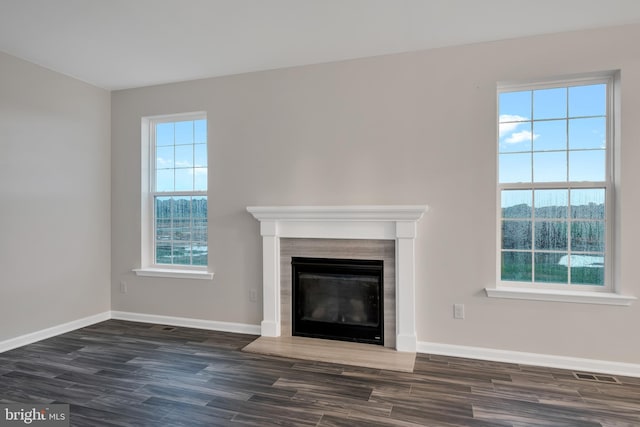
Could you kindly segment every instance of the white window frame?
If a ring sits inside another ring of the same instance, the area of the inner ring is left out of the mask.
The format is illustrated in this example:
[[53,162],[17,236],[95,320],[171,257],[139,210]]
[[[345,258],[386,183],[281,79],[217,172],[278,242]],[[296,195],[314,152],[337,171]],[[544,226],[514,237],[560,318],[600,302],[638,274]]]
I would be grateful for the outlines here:
[[[496,157],[497,161],[496,176],[497,189],[496,206],[496,288],[486,288],[487,295],[491,297],[521,299],[620,305],[628,305],[636,298],[624,296],[616,293],[614,252],[616,227],[615,220],[615,186],[614,151],[617,144],[617,136],[614,131],[619,113],[614,95],[619,84],[619,73],[615,72],[600,73],[537,81],[499,83],[496,92],[497,106],[495,119],[496,127]],[[607,137],[605,182],[574,182],[532,183],[500,184],[499,179],[499,98],[501,93],[577,86],[606,83],[607,92],[606,99],[606,129]],[[501,195],[502,190],[575,189],[582,188],[604,188],[606,208],[605,217],[605,280],[604,285],[561,284],[533,282],[502,281],[502,218]]]
[[[157,116],[151,116],[142,118],[141,134],[142,144],[141,156],[142,160],[141,187],[141,267],[133,270],[138,276],[155,277],[200,279],[209,280],[213,279],[213,273],[208,270],[208,266],[181,265],[171,264],[156,264],[155,259],[155,210],[154,201],[156,196],[206,196],[209,202],[208,191],[189,191],[155,192],[155,172],[156,168],[155,161],[155,126],[159,123],[208,119],[206,112],[191,112]],[[207,148],[209,146],[207,131]]]

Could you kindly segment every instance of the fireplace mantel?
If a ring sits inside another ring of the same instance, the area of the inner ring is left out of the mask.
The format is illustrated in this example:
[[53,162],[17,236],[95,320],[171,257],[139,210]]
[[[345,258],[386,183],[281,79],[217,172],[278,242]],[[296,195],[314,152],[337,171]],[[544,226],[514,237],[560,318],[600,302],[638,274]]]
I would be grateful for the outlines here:
[[428,209],[427,205],[386,205],[384,206],[265,206],[247,207],[247,211],[260,221],[260,230],[263,240],[263,320],[261,324],[261,336],[277,337],[281,335],[280,292],[280,238],[357,239],[371,239],[396,240],[396,347],[397,351],[415,352],[417,340],[415,326],[415,240],[417,229],[417,223]]

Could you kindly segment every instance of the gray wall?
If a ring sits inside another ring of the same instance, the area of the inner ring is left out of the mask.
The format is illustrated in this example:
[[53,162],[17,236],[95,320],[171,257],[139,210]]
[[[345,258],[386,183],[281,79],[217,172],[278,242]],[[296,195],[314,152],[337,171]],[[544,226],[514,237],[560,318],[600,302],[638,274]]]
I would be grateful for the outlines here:
[[110,93],[5,54],[0,54],[0,341],[107,311],[110,307]]
[[[496,202],[496,82],[616,69],[622,70],[622,142],[620,172],[619,288],[625,293],[640,296],[636,270],[640,225],[635,219],[639,210],[640,154],[640,58],[637,54],[640,25],[529,38],[255,73],[115,92],[112,96],[112,310],[254,324],[261,321],[261,301],[249,302],[249,288],[261,288],[261,243],[258,223],[244,209],[252,205],[429,204],[431,209],[419,224],[417,243],[416,299],[418,340],[422,341],[638,363],[640,340],[630,338],[629,327],[640,323],[640,302],[629,307],[492,299],[486,297],[482,288],[496,285]],[[202,110],[208,112],[210,149],[210,267],[215,273],[214,281],[138,278],[130,270],[140,266],[140,120],[142,116]],[[452,303],[466,303],[466,320],[453,320]],[[129,284],[128,294],[118,292],[121,279]]]

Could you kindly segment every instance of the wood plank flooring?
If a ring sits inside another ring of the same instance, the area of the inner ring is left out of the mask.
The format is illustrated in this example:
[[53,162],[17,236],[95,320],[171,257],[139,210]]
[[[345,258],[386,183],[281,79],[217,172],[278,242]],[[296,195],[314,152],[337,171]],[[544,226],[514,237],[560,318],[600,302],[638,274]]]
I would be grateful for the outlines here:
[[614,384],[576,380],[570,371],[418,354],[416,358],[414,372],[408,373],[252,354],[239,350],[257,338],[253,336],[180,328],[168,332],[163,326],[111,320],[0,354],[0,403],[70,403],[72,426],[84,426],[373,426],[640,426],[640,378],[617,377],[620,383]]
[[345,365],[391,370],[403,372],[413,372],[416,353],[399,352],[394,349],[381,346],[341,341],[335,341],[294,336],[296,337],[260,337],[243,348],[244,351],[260,354],[293,358],[314,361],[337,363]]

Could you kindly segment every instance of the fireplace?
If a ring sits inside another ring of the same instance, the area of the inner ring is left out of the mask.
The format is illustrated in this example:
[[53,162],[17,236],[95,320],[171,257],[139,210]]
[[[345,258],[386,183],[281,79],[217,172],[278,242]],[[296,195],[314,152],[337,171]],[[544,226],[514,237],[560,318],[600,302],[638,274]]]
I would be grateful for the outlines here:
[[263,277],[263,319],[261,323],[261,336],[267,337],[291,336],[291,316],[289,312],[292,299],[282,297],[287,291],[287,286],[280,286],[286,275],[281,273],[281,268],[290,271],[289,264],[281,266],[281,241],[294,240],[313,240],[319,242],[331,242],[336,239],[393,241],[395,258],[390,261],[394,268],[394,302],[385,305],[388,312],[393,308],[393,322],[383,322],[387,328],[385,343],[401,352],[416,352],[417,345],[415,299],[415,242],[418,222],[429,207],[423,205],[395,206],[252,206],[246,208],[260,223],[260,233],[262,237]]
[[292,277],[293,281],[292,296],[292,335],[359,342],[384,345],[383,314],[383,260],[343,259],[292,257]]

